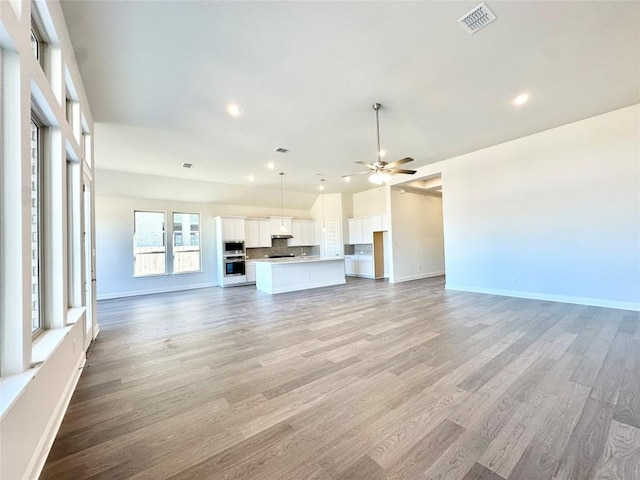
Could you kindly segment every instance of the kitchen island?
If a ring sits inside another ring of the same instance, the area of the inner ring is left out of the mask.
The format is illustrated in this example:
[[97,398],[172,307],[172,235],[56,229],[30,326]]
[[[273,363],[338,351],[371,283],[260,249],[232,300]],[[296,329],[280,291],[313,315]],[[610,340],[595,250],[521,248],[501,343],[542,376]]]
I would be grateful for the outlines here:
[[342,284],[346,283],[343,257],[296,257],[292,258],[282,258],[256,261],[256,289],[271,294],[281,293]]

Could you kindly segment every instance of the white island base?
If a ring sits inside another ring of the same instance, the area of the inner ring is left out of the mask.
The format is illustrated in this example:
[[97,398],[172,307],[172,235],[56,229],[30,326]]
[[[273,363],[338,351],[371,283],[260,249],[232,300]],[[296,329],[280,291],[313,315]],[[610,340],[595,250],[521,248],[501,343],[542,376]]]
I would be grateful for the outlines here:
[[256,262],[256,288],[261,291],[272,294],[303,290],[308,289],[342,284],[346,283],[343,257],[316,258],[297,257],[299,258],[275,259]]

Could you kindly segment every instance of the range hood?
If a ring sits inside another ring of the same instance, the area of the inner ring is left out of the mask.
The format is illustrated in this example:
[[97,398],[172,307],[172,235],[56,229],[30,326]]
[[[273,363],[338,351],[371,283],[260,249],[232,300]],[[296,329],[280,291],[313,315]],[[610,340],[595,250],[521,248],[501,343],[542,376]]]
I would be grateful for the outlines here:
[[274,239],[290,239],[294,237],[290,234],[278,234],[276,235],[272,235],[271,238]]

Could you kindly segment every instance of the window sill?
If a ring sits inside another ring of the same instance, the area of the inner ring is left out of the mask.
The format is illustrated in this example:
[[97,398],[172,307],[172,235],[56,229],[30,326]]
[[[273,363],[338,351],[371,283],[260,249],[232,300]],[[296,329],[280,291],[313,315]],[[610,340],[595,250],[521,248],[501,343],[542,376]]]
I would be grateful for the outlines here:
[[45,330],[42,334],[37,337],[33,344],[32,351],[32,365],[36,366],[41,364],[48,359],[62,341],[65,336],[70,332],[72,325],[69,325],[64,327],[49,330]]
[[[50,330],[45,330],[34,339],[32,350],[32,367],[21,373],[7,376],[0,378],[0,391],[3,393],[0,396],[0,419],[4,417],[5,415],[20,397],[29,383],[38,373],[42,365],[53,353],[60,344],[64,338],[71,330],[72,325],[64,327]],[[70,312],[80,310],[79,319],[84,311],[84,308],[71,309]]]
[[183,275],[192,274],[201,273],[205,272],[201,269],[199,270],[192,271],[178,272],[174,272],[170,275]]
[[163,277],[167,277],[171,275],[167,273],[161,273],[163,274],[159,274],[139,275],[133,275],[132,278],[146,278]]

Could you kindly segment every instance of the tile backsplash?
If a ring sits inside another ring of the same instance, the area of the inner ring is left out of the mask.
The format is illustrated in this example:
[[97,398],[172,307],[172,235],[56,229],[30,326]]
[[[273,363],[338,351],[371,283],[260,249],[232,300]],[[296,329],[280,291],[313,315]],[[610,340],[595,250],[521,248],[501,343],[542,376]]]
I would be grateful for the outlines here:
[[349,245],[345,244],[344,249],[345,255],[364,254],[373,254],[373,244],[361,244]]
[[302,254],[309,256],[320,256],[320,246],[289,247],[287,244],[287,239],[272,239],[272,247],[250,248],[246,248],[246,258],[251,259],[264,258],[273,255],[289,255],[302,256]]

